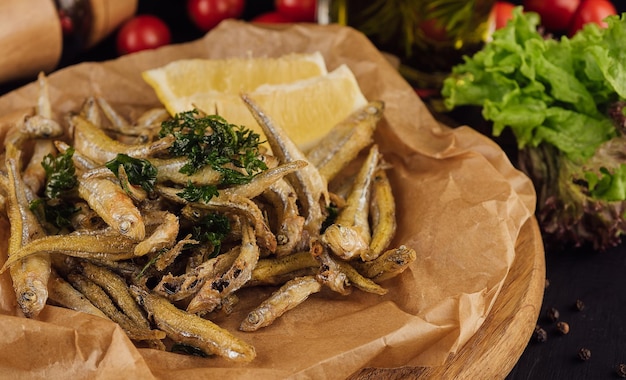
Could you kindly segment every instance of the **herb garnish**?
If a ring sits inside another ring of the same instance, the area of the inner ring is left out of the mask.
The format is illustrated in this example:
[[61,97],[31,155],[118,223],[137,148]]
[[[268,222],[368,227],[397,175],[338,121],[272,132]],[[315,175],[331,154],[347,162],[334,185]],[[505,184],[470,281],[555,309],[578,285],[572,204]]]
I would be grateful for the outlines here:
[[217,256],[220,250],[222,241],[227,234],[231,232],[231,228],[229,220],[225,215],[216,213],[209,213],[197,222],[192,228],[192,239],[193,239],[201,243],[207,243],[213,246],[213,251],[209,258]]
[[[172,133],[176,140],[170,148],[170,153],[175,156],[187,156],[188,162],[181,168],[180,173],[191,175],[207,165],[224,175],[220,184],[225,185],[243,184],[249,182],[254,176],[267,167],[263,161],[258,158],[259,152],[260,136],[251,130],[229,123],[223,118],[217,115],[199,116],[199,110],[193,110],[176,114],[173,118],[162,123],[160,134],[161,138]],[[235,168],[245,169],[240,171]]]
[[46,155],[41,163],[46,173],[46,179],[45,196],[50,199],[58,198],[64,192],[70,191],[76,187],[78,183],[72,158],[75,150],[72,146],[65,151],[67,152],[57,155],[56,157],[50,154]]
[[72,192],[77,187],[78,181],[75,172],[75,167],[72,160],[75,149],[71,147],[64,152],[55,157],[51,154],[46,155],[41,163],[46,173],[46,184],[44,192],[44,198],[33,200],[28,207],[50,224],[60,229],[67,227],[71,224],[71,216],[80,209],[62,199],[62,197]]
[[149,193],[153,192],[156,181],[157,173],[157,168],[149,161],[145,159],[135,158],[120,153],[112,160],[108,161],[105,165],[110,170],[119,178],[118,167],[122,165],[127,173],[129,182],[134,185],[139,186]]
[[177,195],[182,198],[189,202],[196,202],[201,200],[205,203],[209,202],[212,197],[218,195],[218,191],[216,186],[212,185],[206,185],[198,186],[189,181],[185,187]]
[[29,203],[29,209],[35,213],[40,219],[44,219],[49,223],[57,228],[62,229],[71,225],[71,217],[81,209],[59,199],[49,200],[47,202],[42,199],[35,199]]
[[162,255],[169,249],[165,248],[164,248],[159,251],[145,264],[137,275],[136,278],[138,279],[142,278],[148,269],[155,264]]

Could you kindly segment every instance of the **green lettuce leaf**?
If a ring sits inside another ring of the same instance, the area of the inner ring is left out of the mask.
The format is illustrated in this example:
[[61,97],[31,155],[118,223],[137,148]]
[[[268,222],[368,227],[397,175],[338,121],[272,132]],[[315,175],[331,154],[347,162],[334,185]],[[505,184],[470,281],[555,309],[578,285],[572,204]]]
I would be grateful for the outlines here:
[[552,144],[572,160],[579,161],[589,158],[601,143],[615,136],[616,132],[611,119],[605,112],[607,105],[618,97],[619,93],[615,87],[618,83],[626,89],[626,71],[622,62],[626,62],[626,55],[618,48],[620,39],[626,40],[626,24],[617,18],[609,20],[611,27],[605,32],[596,26],[588,26],[574,38],[563,37],[559,40],[545,38],[536,30],[540,20],[535,13],[523,13],[521,6],[514,9],[514,19],[505,27],[495,32],[492,40],[479,52],[453,68],[452,73],[444,82],[442,94],[448,110],[461,105],[482,106],[484,119],[493,121],[493,134],[498,137],[506,127],[511,128],[520,148],[537,146],[542,143]]

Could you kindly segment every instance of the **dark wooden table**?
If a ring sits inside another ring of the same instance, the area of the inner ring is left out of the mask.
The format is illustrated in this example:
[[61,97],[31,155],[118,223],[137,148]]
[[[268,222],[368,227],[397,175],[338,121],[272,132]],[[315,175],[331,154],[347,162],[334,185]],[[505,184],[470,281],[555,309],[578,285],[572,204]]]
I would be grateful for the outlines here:
[[[626,362],[626,256],[626,242],[605,252],[595,252],[588,247],[570,248],[546,252],[546,268],[548,284],[545,292],[541,313],[537,324],[547,332],[547,340],[543,342],[531,339],[517,364],[507,376],[506,380],[531,379],[606,379],[617,378],[616,365]],[[185,42],[200,38],[203,34],[187,21],[183,2],[179,0],[140,0],[138,13],[150,13],[159,16],[171,26],[173,43]],[[116,57],[114,36],[110,36],[88,52],[66,58],[60,67],[83,61],[101,61]],[[249,19],[262,12],[272,10],[273,0],[249,0],[243,15],[243,19]],[[569,323],[570,331],[565,335],[559,333],[554,322],[548,316],[548,310],[553,308],[559,311],[559,320]],[[0,84],[0,95],[19,87],[28,81]],[[497,140],[515,162],[515,150],[508,140]],[[581,347],[591,350],[591,359],[584,361],[579,359],[578,354]],[[619,12],[626,11],[626,3],[614,0]],[[578,310],[575,306],[577,300],[584,302],[584,309]],[[454,114],[457,120],[464,122],[462,114]]]
[[[561,252],[546,252],[546,273],[549,284],[545,291],[542,309],[538,323],[547,333],[547,341],[542,343],[532,338],[520,359],[507,378],[511,380],[526,379],[604,379],[619,378],[616,371],[616,365],[626,362],[626,290],[626,243],[605,252],[595,252],[588,248],[566,249]],[[551,320],[548,314],[552,307],[559,311],[559,320],[569,323],[570,330],[568,334],[563,335],[557,331],[556,323]],[[591,358],[586,361],[579,360],[578,353],[582,347],[591,350]],[[584,308],[579,311],[575,306],[578,299],[584,303]]]

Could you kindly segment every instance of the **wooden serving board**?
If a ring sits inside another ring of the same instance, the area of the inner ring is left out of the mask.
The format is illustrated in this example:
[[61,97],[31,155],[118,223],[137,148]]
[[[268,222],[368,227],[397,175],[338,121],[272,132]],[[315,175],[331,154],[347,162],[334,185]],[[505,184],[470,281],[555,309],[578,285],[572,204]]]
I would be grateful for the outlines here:
[[543,244],[537,221],[533,216],[522,228],[516,244],[516,257],[514,262],[491,312],[481,327],[469,341],[455,354],[451,355],[444,366],[426,368],[416,367],[406,367],[390,369],[365,368],[351,376],[350,380],[383,379],[426,379],[430,380],[459,379],[503,379],[511,371],[527,345],[536,325],[542,302],[545,285],[545,261]]

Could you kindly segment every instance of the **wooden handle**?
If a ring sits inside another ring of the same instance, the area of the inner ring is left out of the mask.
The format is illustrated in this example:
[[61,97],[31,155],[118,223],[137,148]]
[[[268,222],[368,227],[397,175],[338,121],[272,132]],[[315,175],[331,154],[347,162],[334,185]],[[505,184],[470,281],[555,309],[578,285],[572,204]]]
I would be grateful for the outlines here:
[[92,26],[87,41],[87,48],[92,47],[114,31],[118,26],[126,20],[134,15],[137,9],[138,0],[89,0],[92,14]]
[[29,77],[35,77],[39,71],[50,71],[55,68],[61,57],[63,40],[61,27],[56,9],[52,0],[1,0],[0,5],[0,45],[4,51],[0,56],[0,82],[21,79]]

